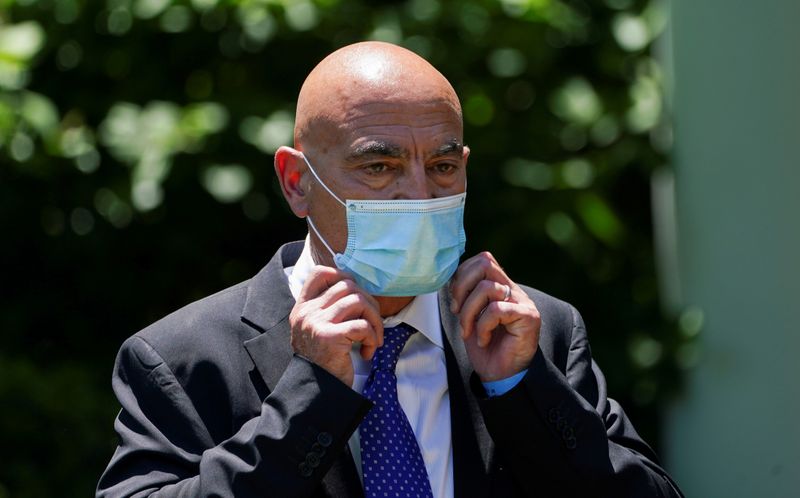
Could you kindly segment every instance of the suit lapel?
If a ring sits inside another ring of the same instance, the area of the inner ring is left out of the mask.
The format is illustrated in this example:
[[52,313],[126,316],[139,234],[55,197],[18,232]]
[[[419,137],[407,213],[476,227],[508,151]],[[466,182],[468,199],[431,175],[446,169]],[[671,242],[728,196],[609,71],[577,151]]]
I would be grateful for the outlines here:
[[284,267],[293,265],[302,250],[302,243],[293,243],[282,246],[270,261],[250,282],[241,318],[243,322],[262,333],[243,344],[270,392],[281,377],[293,354],[290,344],[290,331],[288,323],[288,316],[295,302],[288,285],[288,280],[284,272]]
[[445,286],[439,293],[440,318],[444,332],[444,342],[451,410],[451,436],[453,445],[454,465],[454,496],[459,497],[483,497],[490,496],[490,483],[488,477],[488,465],[493,448],[493,444],[484,423],[477,401],[471,391],[469,379],[473,371],[460,335],[460,330],[456,316],[449,312],[450,296]]
[[[303,242],[294,242],[281,247],[269,263],[251,280],[241,317],[242,322],[262,333],[242,343],[269,392],[274,388],[291,360],[293,353],[290,342],[291,334],[288,317],[295,302],[290,290],[284,268],[295,264],[303,248]],[[349,447],[345,446],[343,453],[335,462],[322,481],[323,496],[338,497],[363,497],[363,491]]]

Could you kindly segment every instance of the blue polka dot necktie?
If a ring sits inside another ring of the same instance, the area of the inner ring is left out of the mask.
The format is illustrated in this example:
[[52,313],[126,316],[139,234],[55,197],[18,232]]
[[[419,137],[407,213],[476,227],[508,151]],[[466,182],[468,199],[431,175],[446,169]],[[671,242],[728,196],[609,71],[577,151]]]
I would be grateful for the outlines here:
[[363,477],[366,498],[400,497],[405,498],[433,498],[432,491],[422,455],[411,426],[399,403],[395,370],[400,352],[415,330],[403,322],[398,326],[384,329],[384,345],[376,351],[372,361],[371,371],[363,389],[363,395],[375,404],[359,426]]

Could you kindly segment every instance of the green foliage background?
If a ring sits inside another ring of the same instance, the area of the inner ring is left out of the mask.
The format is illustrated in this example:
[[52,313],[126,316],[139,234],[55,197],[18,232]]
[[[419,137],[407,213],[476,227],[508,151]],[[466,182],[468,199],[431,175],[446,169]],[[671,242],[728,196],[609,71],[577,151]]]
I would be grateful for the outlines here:
[[303,237],[305,226],[286,209],[273,175],[271,155],[279,145],[290,143],[294,100],[305,75],[322,57],[339,46],[370,38],[400,43],[425,56],[449,78],[464,102],[466,141],[472,148],[467,216],[468,255],[490,249],[513,278],[575,303],[586,319],[596,358],[607,373],[612,396],[620,399],[645,437],[657,444],[659,407],[677,384],[684,335],[660,312],[651,233],[649,181],[652,173],[664,164],[671,133],[662,110],[663,71],[651,54],[652,42],[663,32],[667,14],[661,2],[641,0],[420,0],[406,1],[318,0],[0,0],[0,400],[0,497],[89,496],[116,443],[111,424],[118,408],[109,385],[115,350],[126,337],[175,308],[255,274],[281,243]]

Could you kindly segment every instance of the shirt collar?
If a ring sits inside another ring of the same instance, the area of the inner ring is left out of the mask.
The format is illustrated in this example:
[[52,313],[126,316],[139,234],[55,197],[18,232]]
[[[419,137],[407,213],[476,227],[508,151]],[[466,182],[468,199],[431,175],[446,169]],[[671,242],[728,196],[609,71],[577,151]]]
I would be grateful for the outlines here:
[[[439,317],[439,309],[438,296],[436,292],[417,296],[405,307],[396,314],[383,319],[384,326],[388,327],[395,326],[402,322],[412,326],[439,348],[443,348],[443,340]],[[309,236],[307,235],[302,253],[293,267],[286,267],[284,270],[288,278],[291,292],[296,301],[299,296],[300,292],[315,263],[311,254]]]
[[404,322],[413,327],[434,344],[440,348],[443,348],[443,342],[439,316],[438,294],[435,292],[417,296],[405,307],[396,314],[383,319],[384,325],[388,327],[395,326],[402,322]]
[[305,240],[303,249],[294,266],[284,268],[284,271],[287,276],[289,282],[290,290],[295,300],[297,300],[304,284],[314,265],[315,265],[310,250],[309,236],[307,235]]

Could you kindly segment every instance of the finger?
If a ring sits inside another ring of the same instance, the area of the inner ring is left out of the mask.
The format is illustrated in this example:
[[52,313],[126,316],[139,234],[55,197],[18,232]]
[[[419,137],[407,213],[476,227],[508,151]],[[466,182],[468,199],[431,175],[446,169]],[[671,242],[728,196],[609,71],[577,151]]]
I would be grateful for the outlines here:
[[490,280],[505,284],[510,284],[511,282],[492,255],[488,252],[483,252],[466,261],[460,265],[451,281],[451,312],[455,313],[459,313],[466,298],[481,280]]
[[316,265],[312,269],[302,288],[298,297],[298,301],[302,302],[314,299],[338,282],[345,279],[352,280],[352,277],[340,270],[330,267],[320,265]]
[[343,296],[326,309],[327,315],[332,323],[338,323],[357,318],[363,318],[367,320],[375,326],[382,324],[382,320],[378,308],[372,303],[368,297],[360,293],[353,293]]
[[[479,347],[486,347],[490,342],[493,334],[500,325],[509,325],[523,318],[523,313],[518,304],[499,301],[494,301],[487,306],[485,310],[478,319],[474,327]],[[504,333],[510,333],[508,326]]]
[[462,327],[462,334],[465,339],[470,337],[476,320],[487,305],[494,301],[501,301],[505,296],[507,285],[488,280],[481,280],[475,287],[466,298],[461,308],[459,316],[460,323]]
[[364,319],[371,325],[376,334],[376,342],[377,348],[383,344],[383,322],[376,302],[367,295],[360,293],[353,293],[345,295],[325,310],[327,315],[328,320],[332,323],[341,323],[357,319]]
[[349,294],[358,294],[364,297],[375,311],[379,313],[380,306],[376,299],[364,290],[353,280],[351,276],[343,272],[339,272],[343,278],[337,281],[332,285],[323,291],[316,299],[319,299],[319,306],[323,309],[327,308]]
[[378,347],[377,340],[377,332],[369,321],[360,317],[359,319],[350,320],[334,325],[331,330],[331,332],[347,339],[349,346],[354,342],[361,343],[360,355],[366,360],[371,359]]
[[379,308],[377,301],[365,291],[353,280],[349,278],[346,278],[338,281],[324,291],[316,298],[319,302],[319,306],[324,309],[332,305],[344,297],[350,294],[360,294],[375,307]]

